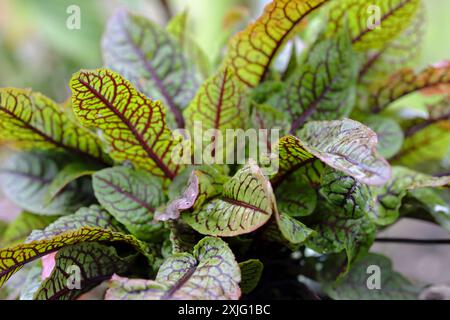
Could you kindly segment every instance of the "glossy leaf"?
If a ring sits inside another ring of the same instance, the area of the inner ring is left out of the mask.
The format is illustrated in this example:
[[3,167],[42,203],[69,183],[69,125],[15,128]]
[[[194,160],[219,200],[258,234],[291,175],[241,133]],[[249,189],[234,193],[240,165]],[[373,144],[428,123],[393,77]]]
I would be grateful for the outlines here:
[[155,280],[128,279],[114,276],[106,295],[107,300],[122,300],[126,299],[141,300],[221,300],[239,299],[241,292],[239,285],[241,278],[239,267],[231,251],[226,243],[218,238],[207,237],[200,241],[194,249],[193,254],[177,254],[167,259],[161,267]]
[[[415,286],[403,276],[393,270],[391,261],[387,258],[381,255],[371,253],[362,260],[356,263],[345,278],[340,282],[336,284],[329,283],[324,286],[325,291],[332,299],[339,300],[416,300],[421,289]],[[380,288],[375,290],[368,289],[368,284],[372,285],[376,282],[371,283],[368,277],[368,270],[380,271]]]
[[194,65],[188,62],[179,43],[166,31],[144,17],[131,14],[121,10],[116,13],[110,20],[102,42],[103,56],[105,65],[126,77],[140,91],[153,100],[159,100],[168,107],[169,122],[180,128],[184,128],[184,122],[181,111],[191,100],[195,94],[199,82]]
[[111,157],[118,161],[128,160],[141,169],[147,170],[156,176],[173,179],[179,169],[171,160],[171,151],[175,143],[172,139],[171,134],[165,122],[164,109],[160,102],[151,100],[134,89],[132,85],[118,74],[106,69],[100,69],[95,71],[82,71],[75,74],[72,78],[70,83],[73,95],[73,105],[76,115],[84,125],[102,130],[104,138],[111,148],[110,153]]
[[256,259],[251,259],[238,264],[241,271],[241,278],[242,278],[240,286],[243,294],[248,294],[254,290],[257,286],[261,277],[263,272],[264,266],[260,260]]
[[316,207],[317,201],[317,193],[306,181],[297,175],[294,175],[285,180],[282,184],[277,187],[275,191],[279,211],[293,217],[308,216],[313,212]]
[[[91,289],[102,282],[110,278],[114,273],[123,273],[129,269],[134,257],[132,256],[123,258],[119,256],[113,247],[108,246],[96,243],[82,243],[66,247],[59,250],[55,257],[56,263],[54,268],[50,276],[44,280],[34,296],[34,300],[73,300],[83,293]],[[72,288],[68,285],[76,285],[71,282],[73,275],[70,271],[77,267],[80,269],[80,288]]]
[[[343,0],[341,1],[333,1],[328,9],[328,21],[325,34],[331,36],[344,29],[348,22],[350,35],[355,48],[362,51],[370,49],[376,49],[382,47],[406,29],[409,25],[418,9],[420,4],[420,0],[374,0],[369,3],[364,0]],[[376,14],[379,9],[379,16]]]
[[326,2],[326,0],[275,0],[266,7],[263,14],[253,23],[232,38],[229,47],[229,52],[224,64],[230,65],[239,80],[248,87],[254,87],[258,85],[265,76],[277,53],[296,26],[310,13]]
[[79,156],[84,157],[92,161],[103,162],[107,161],[107,157],[102,150],[101,140],[89,131],[81,127],[66,114],[63,109],[54,102],[48,98],[39,93],[32,92],[31,90],[7,88],[5,89],[0,89],[0,141],[12,142],[26,149],[54,149],[67,151]]
[[359,218],[372,211],[375,204],[374,203],[371,192],[368,186],[362,184],[352,177],[336,171],[332,169],[327,169],[322,178],[322,184],[320,190],[321,195],[331,204],[344,210],[345,214],[350,218],[355,219]]
[[55,196],[52,201],[48,203],[47,195],[51,190],[52,181],[57,177],[59,170],[60,160],[56,157],[41,153],[32,152],[16,154],[9,158],[3,165],[0,170],[0,184],[5,195],[18,206],[32,213],[47,215],[63,215],[71,213],[83,206],[92,202],[92,191],[90,185],[87,181],[81,180],[75,181],[71,183]]
[[274,209],[274,196],[270,183],[257,165],[250,163],[236,173],[223,187],[222,196],[205,203],[202,207],[191,213],[186,213],[182,215],[183,220],[196,230],[202,234],[229,237],[251,232],[257,229],[266,223],[270,218]]
[[323,41],[314,46],[308,54],[308,58],[289,80],[281,95],[278,105],[282,110],[290,115],[292,122],[290,133],[295,134],[308,120],[334,120],[349,116],[355,102],[356,86],[356,80],[359,66],[358,58],[352,49],[348,33],[344,33],[335,39]]
[[282,236],[290,243],[295,245],[304,243],[309,237],[313,236],[315,232],[299,221],[295,218],[283,213],[276,214],[276,218],[277,224]]
[[124,167],[114,167],[97,172],[93,177],[93,186],[96,197],[100,204],[109,212],[133,234],[139,238],[144,240],[148,240],[152,238],[154,231],[160,229],[160,225],[152,223],[156,208],[162,204],[165,198],[162,190],[162,186],[160,181],[146,172],[138,171]]
[[443,65],[431,66],[416,74],[412,69],[403,69],[394,74],[384,81],[373,88],[369,99],[369,106],[373,111],[378,112],[382,111],[392,103],[399,99],[412,93],[427,89],[427,90],[439,87],[443,85],[450,85],[450,63],[444,63]]

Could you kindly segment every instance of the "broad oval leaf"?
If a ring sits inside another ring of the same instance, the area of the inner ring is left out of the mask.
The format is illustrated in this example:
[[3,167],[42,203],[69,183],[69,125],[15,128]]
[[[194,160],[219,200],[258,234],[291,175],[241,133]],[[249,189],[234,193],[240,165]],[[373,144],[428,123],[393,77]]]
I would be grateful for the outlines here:
[[102,170],[93,175],[93,186],[96,197],[100,204],[120,222],[133,234],[140,239],[147,240],[151,239],[155,231],[162,227],[158,224],[153,224],[154,214],[155,210],[163,203],[165,198],[162,189],[161,181],[146,172],[136,170],[124,167],[115,167]]
[[153,100],[161,100],[169,109],[170,118],[180,128],[184,128],[184,122],[181,111],[193,98],[197,89],[199,82],[196,69],[193,64],[188,62],[180,46],[170,34],[144,17],[131,14],[121,10],[110,19],[102,44],[104,61],[105,65],[123,75],[132,82],[137,89]]
[[404,134],[402,129],[398,123],[393,119],[386,117],[376,116],[372,116],[367,119],[363,122],[369,127],[377,134],[378,140],[377,150],[380,154],[382,156],[386,158],[390,158],[398,153],[402,147],[404,139]]
[[74,181],[65,187],[63,191],[59,192],[49,204],[47,197],[53,181],[57,176],[59,171],[59,159],[48,154],[33,152],[16,154],[9,158],[3,165],[0,170],[0,184],[5,195],[12,201],[20,207],[32,213],[47,215],[64,215],[75,211],[79,208],[92,202],[92,191],[89,181],[81,180]]
[[5,89],[0,89],[0,141],[12,142],[26,149],[54,149],[63,150],[99,163],[108,163],[108,158],[104,151],[99,138],[89,131],[80,126],[67,115],[61,107],[51,100],[39,93],[32,92],[32,90],[7,88]]
[[73,95],[73,107],[76,114],[84,125],[101,129],[105,139],[111,148],[110,153],[111,157],[118,161],[129,160],[141,169],[147,170],[156,176],[174,179],[178,170],[178,166],[172,162],[172,149],[175,143],[165,121],[164,109],[160,102],[151,100],[134,89],[132,85],[118,74],[106,69],[101,69],[94,71],[80,71],[72,77],[70,84]]
[[114,276],[106,295],[106,299],[111,300],[131,299],[136,300],[230,300],[238,299],[242,293],[239,287],[241,279],[240,269],[232,252],[224,241],[218,238],[206,237],[195,246],[193,254],[176,254],[166,260],[161,267],[155,280],[130,279]]
[[283,213],[277,214],[276,215],[277,224],[281,234],[289,243],[296,245],[304,243],[307,239],[315,234],[315,231],[309,228],[304,224],[295,218]]
[[230,66],[239,80],[248,87],[254,87],[258,85],[268,72],[270,66],[274,59],[276,54],[294,29],[306,16],[326,2],[328,0],[273,0],[265,9],[263,14],[253,23],[232,38],[229,47],[229,52],[224,64]]
[[293,217],[307,216],[313,213],[317,203],[317,193],[306,181],[297,175],[294,175],[285,180],[275,189],[275,193],[279,211]]
[[[66,247],[59,250],[55,257],[55,266],[52,272],[48,278],[44,280],[34,295],[34,300],[73,300],[83,293],[91,289],[105,280],[111,278],[113,274],[126,272],[130,267],[135,256],[121,258],[113,247],[104,245],[97,243],[82,243]],[[78,267],[80,271],[79,288],[69,287],[70,281],[73,275],[67,271],[71,271]]]
[[206,203],[200,208],[191,213],[184,213],[182,217],[190,226],[202,234],[229,237],[251,232],[257,229],[266,223],[272,215],[275,205],[273,192],[270,183],[257,165],[250,163],[236,173],[229,181],[224,184],[222,195],[216,199]]

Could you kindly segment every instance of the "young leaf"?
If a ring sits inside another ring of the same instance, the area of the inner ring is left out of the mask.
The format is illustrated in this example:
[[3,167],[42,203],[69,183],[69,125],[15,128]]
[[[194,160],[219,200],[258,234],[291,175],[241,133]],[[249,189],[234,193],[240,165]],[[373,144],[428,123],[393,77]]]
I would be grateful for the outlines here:
[[0,141],[12,142],[26,149],[56,149],[66,151],[79,156],[101,163],[107,162],[108,157],[104,154],[100,140],[93,134],[80,126],[69,117],[60,106],[48,98],[39,93],[35,93],[30,90],[7,88],[5,89],[0,89]]
[[270,218],[273,212],[275,204],[273,192],[270,183],[257,165],[250,163],[236,173],[223,187],[222,196],[206,203],[200,208],[191,213],[184,213],[182,217],[184,221],[201,234],[228,237],[249,233],[257,229],[266,223]]
[[231,66],[239,81],[249,87],[255,87],[263,80],[268,71],[270,66],[274,59],[276,54],[294,29],[306,16],[326,2],[328,0],[273,0],[265,9],[263,14],[257,20],[235,36],[230,42],[228,55],[225,60],[225,64]]
[[404,139],[404,135],[402,129],[398,123],[394,120],[390,118],[386,117],[378,116],[372,116],[365,120],[365,124],[373,130],[377,134],[378,140],[377,150],[381,156],[386,158],[390,158],[398,153],[402,147]]
[[325,33],[326,36],[332,36],[345,28],[348,22],[350,35],[355,48],[362,51],[381,48],[407,28],[412,20],[420,5],[420,0],[374,0],[369,3],[364,0],[343,0],[332,2],[328,10],[328,21]]
[[217,74],[208,79],[200,88],[195,97],[184,112],[187,128],[192,130],[198,122],[204,130],[214,129],[222,131],[224,134],[226,129],[236,129],[245,127],[244,122],[246,120],[245,113],[246,111],[244,90],[229,68],[220,69]]
[[117,161],[129,160],[139,168],[147,170],[156,176],[172,179],[177,175],[178,167],[171,160],[171,151],[175,143],[172,139],[171,133],[165,122],[164,109],[160,102],[151,100],[134,89],[130,83],[119,75],[107,69],[100,69],[95,71],[80,71],[73,76],[70,83],[73,95],[73,104],[74,110],[81,122],[87,126],[99,128],[103,133],[105,139],[111,147],[110,156]]
[[263,264],[260,260],[256,259],[251,259],[238,264],[241,271],[241,278],[242,278],[240,286],[243,294],[248,294],[254,290],[257,286],[261,277],[264,268]]
[[[386,257],[376,254],[370,253],[362,260],[356,263],[343,280],[337,283],[324,283],[324,292],[329,295],[331,299],[340,300],[416,300],[421,289],[415,286],[408,280],[400,274],[393,270],[391,261]],[[378,285],[375,290],[368,289],[369,278],[368,277],[368,270],[380,270],[381,273],[373,273],[373,276],[380,275],[378,279],[371,276],[370,280],[372,280],[371,285]]]
[[[108,246],[97,243],[82,243],[62,248],[56,255],[56,264],[50,276],[44,280],[34,296],[34,300],[73,300],[83,293],[91,289],[102,282],[111,278],[113,274],[126,272],[129,268],[135,256],[131,256],[123,258],[119,256],[113,247]],[[79,288],[75,287],[73,288],[69,287],[71,273],[67,272],[74,269],[74,267],[78,267],[80,271]]]
[[313,213],[317,203],[317,193],[303,178],[296,175],[290,177],[275,189],[275,192],[279,211],[293,217],[307,216]]
[[165,198],[162,190],[162,186],[160,181],[146,172],[138,171],[124,167],[115,167],[102,170],[94,174],[93,179],[93,186],[96,197],[100,204],[109,212],[133,234],[140,239],[147,240],[151,239],[155,231],[160,229],[161,225],[152,223],[155,209],[163,203]]
[[359,218],[372,211],[375,204],[374,203],[371,192],[368,186],[362,184],[353,178],[335,170],[328,168],[323,175],[322,180],[322,184],[320,190],[321,195],[331,204],[342,209],[349,218],[355,219]]
[[287,136],[280,139],[277,146],[277,150],[279,157],[279,173],[272,179],[277,182],[283,177],[303,167],[312,165],[318,159],[331,167],[343,172],[355,178],[363,183],[371,185],[380,185],[389,180],[391,172],[389,164],[376,152],[377,136],[372,130],[361,124],[352,120],[347,119],[340,121],[331,121],[311,122],[307,123],[300,133],[300,139],[292,136]]
[[170,109],[169,118],[180,128],[184,128],[184,121],[181,111],[192,99],[197,89],[199,81],[196,70],[193,64],[188,62],[180,46],[172,36],[155,24],[144,17],[131,14],[121,10],[110,19],[102,44],[104,62],[106,66],[123,75],[140,91],[155,101],[159,100]]
[[232,252],[224,241],[218,238],[206,237],[195,246],[193,254],[176,254],[166,260],[161,267],[155,280],[130,279],[114,276],[106,295],[106,300],[121,300],[125,299],[142,300],[230,300],[239,299],[241,292],[239,285],[241,278],[240,270]]
[[335,39],[325,40],[314,46],[303,65],[287,83],[282,93],[278,104],[280,108],[291,116],[292,122],[290,133],[294,134],[309,120],[335,120],[344,117],[348,117],[353,107],[355,100],[356,81],[359,63],[358,58],[354,53],[347,33],[343,33]]
[[20,207],[32,213],[46,215],[64,215],[75,211],[84,205],[91,203],[92,199],[92,191],[89,183],[83,180],[73,181],[48,204],[47,197],[53,180],[57,177],[59,169],[60,162],[56,156],[52,156],[41,153],[32,152],[16,154],[9,158],[3,165],[0,170],[0,184],[5,195],[12,201]]
[[441,65],[431,66],[416,74],[412,69],[403,69],[390,76],[389,78],[372,88],[369,100],[369,107],[375,112],[380,112],[397,100],[412,93],[427,89],[431,89],[439,87],[443,85],[450,85],[450,62],[446,62]]

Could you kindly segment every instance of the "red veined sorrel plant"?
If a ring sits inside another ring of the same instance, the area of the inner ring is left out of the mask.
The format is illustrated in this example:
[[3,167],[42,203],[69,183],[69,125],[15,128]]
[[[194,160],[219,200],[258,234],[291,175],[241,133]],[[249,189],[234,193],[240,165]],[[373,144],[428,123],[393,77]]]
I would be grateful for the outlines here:
[[[421,289],[393,270],[387,258],[369,252],[378,231],[404,217],[420,217],[449,229],[448,196],[449,112],[450,63],[444,62],[419,70],[412,70],[423,30],[423,9],[419,0],[372,0],[381,13],[376,24],[371,25],[367,0],[273,0],[256,21],[232,37],[219,65],[211,65],[188,31],[186,12],[175,17],[165,29],[138,15],[121,10],[111,18],[103,38],[104,69],[78,71],[70,80],[71,98],[61,105],[30,89],[0,88],[0,141],[16,150],[3,164],[0,173],[3,193],[24,211],[12,224],[1,226],[0,283],[6,293],[11,276],[23,279],[21,299],[73,299],[107,280],[106,299],[144,299],[335,298],[417,298]],[[219,146],[220,137],[228,130],[268,129],[280,131],[281,139],[264,138],[269,157],[246,157],[246,163],[223,163],[219,150],[234,154],[238,147],[227,143]],[[414,93],[436,97],[423,116],[405,116],[407,108],[390,108],[397,100]],[[305,47],[300,54],[293,47],[287,67],[280,69],[275,61],[283,46],[302,38]],[[207,147],[214,163],[180,163],[175,157]],[[198,145],[174,135],[175,129],[184,129],[188,135],[198,128],[215,132]],[[383,273],[381,290],[369,290],[366,282],[368,266],[378,266]],[[276,166],[272,173],[264,170],[275,154]]]

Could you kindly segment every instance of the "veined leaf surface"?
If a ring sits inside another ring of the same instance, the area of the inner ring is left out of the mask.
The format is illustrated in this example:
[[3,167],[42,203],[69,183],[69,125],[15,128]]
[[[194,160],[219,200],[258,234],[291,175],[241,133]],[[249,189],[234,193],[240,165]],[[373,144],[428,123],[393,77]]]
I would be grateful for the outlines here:
[[225,61],[225,65],[230,65],[238,79],[244,84],[249,87],[254,87],[258,85],[265,76],[277,53],[287,39],[290,34],[303,18],[326,2],[326,0],[275,0],[266,7],[262,16],[244,30],[237,34],[230,42],[228,55]]
[[126,80],[116,73],[106,69],[100,69],[95,71],[80,71],[73,76],[70,83],[73,94],[73,105],[75,113],[83,124],[90,127],[95,127],[102,130],[105,139],[111,148],[110,153],[111,157],[118,161],[129,160],[141,169],[147,170],[156,176],[174,179],[179,167],[171,161],[171,151],[175,143],[172,139],[171,132],[166,125],[163,105],[159,102],[151,100],[137,90]]
[[262,275],[264,267],[263,263],[257,259],[251,259],[238,264],[241,271],[241,278],[242,278],[240,286],[243,294],[247,294],[253,291],[257,286]]
[[232,252],[224,241],[218,238],[206,237],[195,246],[193,254],[176,254],[166,260],[161,267],[155,280],[128,279],[114,276],[111,282],[110,288],[107,292],[106,299],[111,300],[120,300],[124,299],[143,300],[234,300],[239,298],[241,294],[239,286],[241,279],[240,270]]
[[314,230],[312,230],[295,218],[283,213],[276,213],[276,219],[278,227],[282,236],[290,243],[296,245],[304,243],[307,239],[315,234]]
[[18,206],[32,213],[46,215],[62,215],[74,212],[79,208],[92,202],[92,190],[89,182],[82,180],[73,181],[54,197],[52,201],[48,204],[47,197],[53,181],[57,176],[59,171],[59,159],[48,154],[33,152],[16,154],[9,158],[0,169],[0,184],[5,195]]
[[173,121],[180,128],[184,128],[184,122],[181,111],[193,98],[199,84],[197,72],[193,64],[189,63],[182,51],[181,47],[169,33],[144,17],[131,14],[124,11],[119,11],[111,19],[103,39],[102,47],[105,65],[123,75],[132,82],[135,87],[153,100],[161,100],[169,109],[169,122]]
[[186,213],[182,215],[183,220],[196,230],[202,234],[229,237],[252,232],[267,222],[270,218],[273,212],[275,204],[273,192],[270,183],[257,165],[250,163],[240,170],[227,182],[223,186],[222,196],[207,202],[200,208],[191,213]]
[[26,149],[56,149],[68,151],[74,154],[101,162],[107,162],[108,157],[104,154],[100,140],[94,134],[80,126],[69,117],[60,106],[48,98],[39,93],[36,93],[26,89],[19,89],[8,88],[4,89],[0,89],[0,141],[12,142]]
[[139,238],[145,240],[149,240],[153,235],[154,231],[160,229],[161,225],[152,223],[156,208],[162,204],[165,198],[162,189],[161,181],[146,172],[133,170],[134,169],[123,167],[114,167],[97,172],[93,177],[93,185],[95,194],[97,199],[104,208],[108,211],[132,233]]
[[412,93],[427,89],[428,90],[445,85],[450,86],[450,62],[447,61],[439,65],[429,67],[418,73],[417,73],[410,69],[403,69],[394,74],[384,81],[372,88],[369,100],[369,107],[375,112],[379,112],[383,110],[395,101],[403,97]]
[[377,135],[378,141],[377,150],[380,154],[382,156],[386,158],[390,158],[398,153],[402,147],[404,139],[404,134],[399,124],[393,119],[387,117],[377,116],[372,116],[365,119],[365,124],[373,130]]
[[[364,0],[341,0],[339,1],[333,1],[328,9],[328,21],[325,33],[330,36],[335,34],[344,28],[348,21],[351,36],[354,47],[360,50],[376,49],[382,47],[388,42],[398,35],[408,27],[416,12],[420,4],[420,0],[373,0],[370,3]],[[376,15],[376,10],[380,10],[380,16]],[[379,21],[375,20],[379,17]]]
[[309,53],[306,61],[288,81],[279,101],[280,107],[291,116],[292,122],[290,133],[294,134],[309,120],[336,120],[343,117],[348,117],[355,103],[356,81],[359,63],[358,58],[352,49],[351,43],[347,33],[343,33],[335,39],[325,40],[315,45]]
[[[73,300],[83,293],[91,289],[105,280],[111,278],[113,274],[126,272],[135,256],[131,256],[123,258],[119,256],[113,247],[108,246],[97,243],[81,243],[74,245],[65,247],[58,251],[55,258],[55,266],[50,276],[44,280],[34,296],[34,300]],[[71,273],[66,272],[77,266],[80,271],[80,288],[70,288],[69,286]]]

